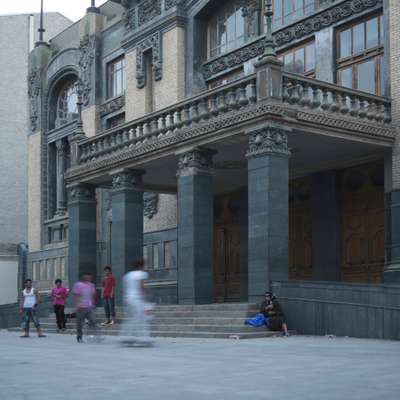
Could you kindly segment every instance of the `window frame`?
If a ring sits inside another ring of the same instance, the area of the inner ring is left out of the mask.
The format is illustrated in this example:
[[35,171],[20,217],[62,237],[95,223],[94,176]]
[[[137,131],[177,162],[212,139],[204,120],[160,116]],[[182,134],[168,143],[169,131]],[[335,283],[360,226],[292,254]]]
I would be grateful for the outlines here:
[[[382,68],[385,68],[382,64],[384,57],[384,31],[383,14],[374,14],[360,19],[354,20],[336,30],[336,83],[343,86],[341,73],[343,71],[351,68],[351,88],[357,90],[363,90],[359,89],[358,74],[359,66],[370,61],[373,61],[375,70],[375,91],[370,94],[383,95]],[[367,48],[368,39],[367,32],[367,23],[373,19],[377,19],[377,28],[378,44],[373,47]],[[362,24],[363,25],[364,35],[364,50],[356,53],[354,53],[354,28]],[[350,56],[341,57],[341,34],[349,30],[350,30],[351,36],[351,45]]]
[[[280,0],[281,8],[280,6],[281,12],[279,15],[276,10],[276,6],[277,0],[273,0],[274,17],[273,18],[273,29],[278,30],[284,27],[302,19],[311,14],[317,9],[317,4],[316,0],[302,0],[302,7],[297,9],[295,7],[293,12],[285,14],[285,0]],[[296,10],[302,10],[302,14],[296,17]],[[293,14],[293,18],[291,21],[287,21],[288,17]],[[278,26],[277,21],[281,21]],[[280,15],[279,19],[275,16]],[[297,0],[292,0],[293,3]],[[308,8],[311,10],[307,12]],[[311,4],[306,4],[309,2]]]
[[[278,57],[284,64],[284,59],[285,55],[292,53],[294,58],[295,52],[301,49],[304,49],[304,73],[299,73],[290,71],[286,71],[290,73],[295,73],[307,77],[312,78],[316,78],[316,52],[315,39],[314,37],[308,40],[286,49],[278,53]],[[312,44],[314,48],[314,68],[309,70],[305,70],[307,63],[307,55],[306,48]],[[283,67],[286,72],[285,64]]]
[[[126,60],[124,54],[108,62],[106,66],[107,86],[107,100],[113,98],[118,97],[124,94],[126,90]],[[120,72],[121,74],[121,92],[117,92],[115,85],[115,76]],[[121,63],[121,68],[111,70],[119,63]]]

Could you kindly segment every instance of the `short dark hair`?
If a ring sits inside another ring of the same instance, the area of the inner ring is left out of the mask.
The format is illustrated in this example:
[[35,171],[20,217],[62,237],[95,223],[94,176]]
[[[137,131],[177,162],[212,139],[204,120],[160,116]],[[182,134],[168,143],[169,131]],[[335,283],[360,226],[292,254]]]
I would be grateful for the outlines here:
[[141,259],[138,259],[132,263],[132,269],[135,270],[139,270],[144,268],[144,263],[145,265],[143,258],[139,258]]
[[112,270],[111,266],[108,265],[104,267],[104,271],[112,271]]
[[86,272],[82,272],[80,275],[80,279],[81,278],[84,276],[92,276],[92,273],[90,272],[84,271]]
[[24,283],[27,284],[25,283],[31,282],[32,284],[32,279],[28,278],[26,279],[25,279]]
[[55,280],[55,284],[59,283],[62,284],[62,280],[58,278],[58,279]]

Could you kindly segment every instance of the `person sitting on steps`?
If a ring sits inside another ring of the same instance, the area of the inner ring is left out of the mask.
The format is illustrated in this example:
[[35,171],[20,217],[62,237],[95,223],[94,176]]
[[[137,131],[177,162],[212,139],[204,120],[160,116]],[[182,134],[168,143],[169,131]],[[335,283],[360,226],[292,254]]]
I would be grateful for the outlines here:
[[264,315],[265,319],[265,323],[268,327],[270,329],[274,331],[283,331],[283,336],[289,336],[287,325],[283,311],[278,301],[271,291],[267,291],[265,294],[265,299],[262,303],[260,307],[260,313]]

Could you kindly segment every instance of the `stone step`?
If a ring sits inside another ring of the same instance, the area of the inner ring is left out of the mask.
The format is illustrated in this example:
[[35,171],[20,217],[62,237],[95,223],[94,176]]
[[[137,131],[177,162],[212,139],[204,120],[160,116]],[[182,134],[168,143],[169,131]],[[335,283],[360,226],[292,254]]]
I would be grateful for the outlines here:
[[[175,324],[179,322],[179,324],[198,324],[202,325],[206,324],[211,325],[240,325],[244,324],[245,318],[241,317],[222,317],[218,318],[200,317],[182,317],[178,318],[160,317],[156,317],[151,321],[151,325],[155,325],[162,324],[166,325],[169,324]],[[40,321],[42,325],[47,324],[56,324],[56,320],[54,316],[49,318],[41,318]],[[122,323],[126,318],[116,318],[115,323]],[[97,319],[98,323],[104,321],[104,317]],[[75,320],[73,319],[67,321],[71,324],[75,324]]]
[[[266,330],[258,331],[244,331],[241,329],[236,331],[223,331],[219,332],[211,331],[187,331],[189,332],[174,331],[152,330],[150,335],[153,337],[163,337],[176,338],[180,337],[185,338],[218,338],[225,339],[230,338],[237,339],[268,338],[281,336],[281,332],[274,332]],[[119,334],[119,329],[106,329],[101,331],[104,336],[115,336]],[[74,329],[66,329],[68,330],[61,335],[68,335],[75,336],[76,333]],[[10,328],[9,332],[20,332],[21,330],[17,328]],[[56,329],[49,329],[44,332],[47,333],[56,333]],[[30,335],[34,335],[33,331]]]

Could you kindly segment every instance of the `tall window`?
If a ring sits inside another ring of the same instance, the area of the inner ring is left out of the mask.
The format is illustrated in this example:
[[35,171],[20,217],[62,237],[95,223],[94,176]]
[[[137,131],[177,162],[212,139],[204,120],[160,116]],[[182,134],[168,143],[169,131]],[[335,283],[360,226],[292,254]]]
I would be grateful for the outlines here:
[[70,81],[64,85],[60,92],[57,103],[57,117],[58,125],[71,121],[72,119],[76,118],[77,114],[77,96],[76,91],[75,80]]
[[273,0],[274,10],[274,28],[278,29],[286,25],[288,25],[312,13],[315,9],[316,0]]
[[314,41],[313,41],[291,49],[279,54],[278,58],[284,63],[284,68],[287,72],[291,72],[305,75],[311,77],[315,77],[315,45]]
[[122,57],[109,63],[107,67],[108,91],[108,98],[119,96],[125,92],[125,58]]
[[337,35],[338,46],[337,65],[337,82],[343,86],[360,90],[379,95],[383,93],[383,61],[384,47],[383,42],[384,28],[382,16],[376,16],[366,20],[355,24],[339,31]]
[[213,57],[221,54],[245,43],[245,20],[242,14],[241,0],[230,0],[225,3],[213,16],[209,22],[208,29],[209,57]]

